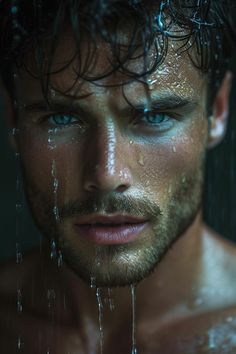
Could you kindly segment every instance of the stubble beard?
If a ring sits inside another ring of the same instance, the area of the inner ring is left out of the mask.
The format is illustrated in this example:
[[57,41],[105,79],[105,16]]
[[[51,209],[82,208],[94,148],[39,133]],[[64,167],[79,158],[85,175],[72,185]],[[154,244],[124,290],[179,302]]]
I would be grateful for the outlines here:
[[151,237],[148,235],[140,241],[122,245],[107,245],[97,246],[91,245],[91,249],[87,251],[79,247],[77,243],[66,234],[60,226],[56,223],[52,213],[53,207],[51,199],[30,182],[28,178],[24,178],[26,190],[26,195],[34,221],[41,232],[49,240],[56,239],[58,247],[62,251],[64,260],[67,266],[86,282],[98,286],[105,286],[109,287],[122,286],[126,286],[138,283],[154,271],[173,244],[186,230],[193,222],[201,207],[202,201],[204,161],[198,171],[192,171],[183,184],[181,181],[177,182],[175,190],[169,198],[169,202],[166,210],[159,209],[160,212],[150,229]]

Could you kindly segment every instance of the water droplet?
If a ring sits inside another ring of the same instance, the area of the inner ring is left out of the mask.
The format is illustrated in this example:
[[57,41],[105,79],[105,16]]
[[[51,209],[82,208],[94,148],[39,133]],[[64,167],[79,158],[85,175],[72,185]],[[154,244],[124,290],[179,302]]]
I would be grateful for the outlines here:
[[114,299],[112,297],[112,289],[110,288],[108,288],[108,299],[109,307],[111,312],[114,311],[115,307],[114,303]]
[[22,339],[19,335],[17,341],[17,346],[18,350],[21,350],[23,348],[24,344]]
[[231,323],[233,321],[233,317],[232,316],[228,316],[230,317],[227,317],[226,322]]
[[21,312],[23,311],[22,300],[22,294],[20,289],[17,289],[17,312]]
[[216,348],[215,337],[215,332],[213,330],[209,330],[211,331],[208,331],[208,347],[209,349],[213,349]]
[[18,7],[16,6],[12,6],[11,9],[11,13],[14,15],[16,15],[18,11]]
[[63,255],[61,250],[58,250],[58,254],[57,263],[58,267],[62,267],[63,263]]
[[90,286],[91,288],[95,288],[96,286],[96,281],[95,277],[91,277],[90,282]]
[[57,203],[57,199],[59,183],[58,178],[57,180],[57,175],[56,164],[55,160],[53,160],[51,174],[52,172],[53,182],[53,187],[54,203],[53,212],[56,222],[59,223],[60,221],[59,213],[59,209]]
[[176,152],[176,148],[177,147],[173,146],[172,150],[175,154]]
[[51,252],[50,253],[50,257],[52,260],[56,259],[57,255],[57,250],[56,243],[54,239],[52,239],[50,243]]
[[129,143],[130,143],[131,146],[133,143],[133,141],[131,139]]
[[52,97],[55,97],[56,95],[56,91],[54,89],[50,89],[50,93]]
[[48,289],[47,294],[48,303],[48,307],[50,310],[53,306],[54,307],[55,304],[56,294],[54,290],[55,289]]
[[21,248],[19,243],[16,243],[16,263],[18,264],[22,263],[23,259],[23,254],[22,256]]
[[142,155],[140,155],[138,161],[138,163],[142,166],[144,166],[144,159]]

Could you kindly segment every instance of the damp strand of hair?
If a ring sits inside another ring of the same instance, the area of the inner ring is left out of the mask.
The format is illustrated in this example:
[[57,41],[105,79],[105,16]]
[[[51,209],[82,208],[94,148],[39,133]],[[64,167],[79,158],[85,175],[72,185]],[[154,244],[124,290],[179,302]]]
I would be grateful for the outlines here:
[[136,336],[136,285],[131,284],[131,295],[132,313],[132,345],[131,354],[137,354],[138,352],[137,353]]
[[99,330],[100,354],[103,354],[104,337],[103,320],[103,306],[101,292],[101,288],[97,287],[96,290],[96,298],[98,309],[98,318]]

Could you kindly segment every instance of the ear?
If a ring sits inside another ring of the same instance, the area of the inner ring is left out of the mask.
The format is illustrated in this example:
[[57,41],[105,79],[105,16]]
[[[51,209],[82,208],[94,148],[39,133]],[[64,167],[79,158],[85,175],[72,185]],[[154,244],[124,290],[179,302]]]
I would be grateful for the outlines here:
[[212,148],[219,144],[225,136],[227,125],[229,109],[229,99],[231,90],[232,80],[233,76],[231,72],[228,71],[225,76],[222,82],[214,101],[213,106],[213,115],[209,119],[209,127],[208,144],[208,148]]
[[11,98],[9,93],[6,88],[0,76],[0,98],[3,104],[4,111],[4,115],[6,119],[6,122],[7,128],[9,132],[9,143],[13,150],[16,152],[18,151],[17,136],[16,131],[17,133],[16,121],[15,117],[14,106]]

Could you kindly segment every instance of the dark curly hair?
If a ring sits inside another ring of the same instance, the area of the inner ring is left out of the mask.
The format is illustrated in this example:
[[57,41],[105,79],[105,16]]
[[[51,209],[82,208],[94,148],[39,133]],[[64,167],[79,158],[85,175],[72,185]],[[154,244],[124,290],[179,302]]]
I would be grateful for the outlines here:
[[[24,58],[28,48],[34,48],[38,64],[38,71],[44,93],[47,93],[48,84],[50,79],[52,59],[60,37],[67,28],[71,28],[76,44],[76,52],[71,60],[77,57],[80,64],[77,70],[77,77],[94,83],[116,71],[123,73],[128,80],[142,80],[149,74],[155,71],[164,60],[168,50],[168,44],[170,39],[181,42],[178,50],[187,52],[194,65],[203,73],[207,75],[211,88],[209,92],[209,101],[211,102],[227,68],[232,51],[232,47],[235,37],[231,19],[233,0],[98,0],[14,0],[10,1],[0,0],[0,71],[6,85],[11,90],[11,75],[13,64],[22,65],[28,70]],[[98,37],[110,45],[112,56],[110,63],[110,69],[96,77],[92,76],[92,68],[96,60],[97,41]],[[144,62],[143,70],[139,72],[134,72],[129,69],[129,63],[136,57],[142,57]],[[129,32],[129,39],[127,43],[121,43],[119,34],[125,27]],[[85,54],[81,50],[81,43],[85,37],[88,48]],[[154,60],[150,61],[150,50],[155,51]],[[50,43],[50,48],[45,52],[45,40]],[[86,55],[86,61],[80,59]]]

